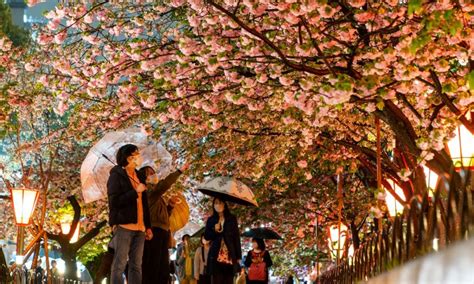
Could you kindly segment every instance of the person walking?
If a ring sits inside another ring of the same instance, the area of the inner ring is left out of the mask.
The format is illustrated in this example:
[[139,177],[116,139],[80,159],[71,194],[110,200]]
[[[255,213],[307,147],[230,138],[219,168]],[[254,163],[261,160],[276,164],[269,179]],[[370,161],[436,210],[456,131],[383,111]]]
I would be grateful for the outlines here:
[[143,160],[137,147],[132,144],[126,144],[117,151],[116,157],[117,165],[111,169],[107,185],[109,208],[109,223],[112,227],[114,232],[114,256],[111,269],[111,284],[120,284],[124,283],[123,274],[128,261],[128,283],[142,283],[142,261],[144,244],[145,238],[151,239],[152,235],[147,195],[142,193],[147,189],[145,185],[139,181],[136,169],[141,166]]
[[248,268],[247,283],[252,284],[265,284],[269,283],[269,269],[273,264],[271,257],[269,253],[266,249],[265,243],[263,239],[253,238],[252,241],[252,250],[249,251],[245,259],[244,265]]
[[52,280],[51,283],[54,284],[59,284],[59,272],[57,266],[57,262],[56,260],[52,260],[51,263],[51,276]]
[[242,257],[240,235],[237,218],[231,213],[225,201],[218,198],[214,198],[213,203],[213,215],[209,217],[206,223],[205,234],[205,239],[212,242],[209,252],[209,260],[211,279],[211,284],[232,284],[234,275],[240,271],[240,265],[239,263]]
[[35,278],[34,282],[35,284],[39,284],[43,283],[44,274],[44,270],[42,266],[42,261],[40,257],[37,262],[37,265],[35,269]]
[[171,236],[169,219],[174,203],[167,204],[163,197],[164,195],[172,186],[189,166],[189,164],[185,164],[183,167],[168,175],[165,179],[159,180],[157,175],[153,168],[148,166],[142,168],[138,171],[138,175],[141,181],[147,184],[148,190],[146,191],[148,200],[152,233],[154,238],[145,241],[142,266],[143,272],[143,276],[142,283],[146,284],[165,283],[169,283],[170,273],[170,259],[168,250]]
[[191,237],[187,234],[182,237],[182,242],[178,245],[177,252],[177,257],[176,261],[177,267],[177,274],[179,279],[179,283],[186,284],[190,284],[193,279],[193,260],[190,253],[189,242],[190,238]]
[[211,284],[211,281],[207,265],[208,261],[208,255],[210,246],[210,242],[204,238],[204,233],[201,236],[201,246],[198,247],[195,253],[194,260],[194,277],[198,284]]

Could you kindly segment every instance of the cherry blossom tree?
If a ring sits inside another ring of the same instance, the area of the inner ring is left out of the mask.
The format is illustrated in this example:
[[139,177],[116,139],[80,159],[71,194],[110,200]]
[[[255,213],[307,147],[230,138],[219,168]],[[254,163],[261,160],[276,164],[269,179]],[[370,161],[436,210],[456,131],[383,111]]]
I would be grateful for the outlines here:
[[39,41],[50,60],[46,63],[34,62],[29,67],[36,73],[44,74],[39,81],[54,94],[57,113],[72,109],[76,129],[85,134],[95,131],[90,125],[102,128],[112,128],[134,120],[146,124],[157,121],[179,129],[176,135],[190,154],[213,161],[201,163],[202,172],[212,170],[259,178],[259,169],[272,172],[271,182],[287,178],[280,174],[290,163],[305,179],[312,179],[311,169],[303,165],[320,157],[330,161],[335,151],[340,159],[355,160],[373,169],[375,164],[374,118],[382,119],[383,141],[386,150],[383,154],[384,175],[400,180],[408,196],[418,192],[408,181],[415,185],[424,183],[420,165],[425,163],[438,173],[448,172],[452,164],[443,146],[459,121],[472,131],[473,123],[463,116],[471,107],[473,98],[469,83],[472,78],[472,5],[463,1],[431,3],[388,1],[382,3],[367,1],[302,2],[290,1],[275,3],[268,1],[201,1],[197,0],[139,4],[96,2],[88,6],[82,4],[62,7],[48,13],[49,22],[46,30],[40,34]]
[[[59,243],[66,265],[67,276],[72,279],[76,279],[76,256],[79,251],[80,259],[85,263],[89,256],[84,251],[90,251],[94,247],[87,242],[98,236],[94,242],[95,246],[106,242],[111,230],[101,230],[106,222],[106,201],[80,206],[78,201],[72,196],[80,194],[79,168],[87,152],[86,144],[78,144],[73,137],[67,136],[65,130],[68,124],[67,118],[58,116],[46,108],[25,109],[19,105],[11,104],[9,110],[9,114],[4,124],[5,135],[2,140],[2,160],[0,164],[2,183],[9,188],[21,186],[35,188],[41,191],[31,226],[27,235],[27,241],[31,240],[35,234],[45,231],[50,241],[55,241]],[[2,203],[0,212],[6,215],[0,229],[3,235],[13,239],[16,234],[10,203]],[[64,235],[61,230],[61,220],[65,217],[58,213],[65,207],[68,199],[73,204],[74,215],[71,221],[72,233]],[[69,242],[80,221],[80,240],[76,243]],[[37,246],[33,261],[33,268],[36,264],[39,246]],[[26,97],[33,95],[25,90]],[[38,100],[42,95],[36,95]]]
[[[473,5],[468,1],[397,1],[342,0],[334,1],[172,0],[153,3],[113,3],[97,1],[90,4],[65,4],[48,13],[49,24],[37,36],[41,50],[28,56],[19,67],[38,80],[36,87],[43,91],[25,100],[22,85],[11,86],[10,93],[16,101],[35,108],[47,107],[68,118],[67,133],[80,141],[93,141],[101,131],[137,123],[142,124],[145,131],[163,132],[195,161],[192,168],[197,179],[210,174],[229,174],[261,183],[264,190],[287,191],[290,185],[315,184],[321,173],[334,173],[340,167],[346,172],[364,171],[373,181],[376,174],[376,121],[381,121],[383,176],[400,182],[407,199],[427,192],[422,167],[424,163],[440,175],[450,173],[453,165],[444,145],[460,122],[474,134],[474,124],[465,114],[472,110],[474,97],[473,44]],[[367,187],[377,187],[372,182]]]

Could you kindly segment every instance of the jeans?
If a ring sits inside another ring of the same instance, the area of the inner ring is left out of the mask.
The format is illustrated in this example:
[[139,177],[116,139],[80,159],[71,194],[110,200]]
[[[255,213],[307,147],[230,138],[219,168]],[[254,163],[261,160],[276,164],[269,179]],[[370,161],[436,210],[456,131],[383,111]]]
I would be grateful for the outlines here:
[[111,284],[124,284],[123,275],[128,259],[128,283],[133,284],[140,284],[142,281],[142,260],[145,237],[145,233],[140,231],[132,231],[119,226],[115,233],[113,243],[115,251],[111,269]]

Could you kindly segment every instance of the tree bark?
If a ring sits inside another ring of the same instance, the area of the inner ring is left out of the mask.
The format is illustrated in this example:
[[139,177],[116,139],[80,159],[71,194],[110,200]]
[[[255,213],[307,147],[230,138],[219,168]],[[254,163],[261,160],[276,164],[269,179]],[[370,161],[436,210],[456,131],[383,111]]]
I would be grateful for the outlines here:
[[77,252],[89,241],[99,234],[102,228],[105,226],[106,222],[105,220],[98,223],[93,229],[88,232],[83,236],[75,243],[70,243],[76,229],[80,220],[81,208],[74,195],[67,198],[72,205],[74,210],[74,217],[71,226],[70,232],[67,234],[60,233],[58,234],[47,233],[48,238],[57,242],[58,242],[66,267],[66,271],[65,276],[67,279],[76,280],[78,279],[77,274]]
[[67,249],[63,250],[61,246],[61,251],[63,254],[63,260],[64,258],[66,268],[65,273],[65,278],[69,280],[76,280],[78,279],[77,274],[76,252],[69,252],[65,253],[63,252],[68,251]]

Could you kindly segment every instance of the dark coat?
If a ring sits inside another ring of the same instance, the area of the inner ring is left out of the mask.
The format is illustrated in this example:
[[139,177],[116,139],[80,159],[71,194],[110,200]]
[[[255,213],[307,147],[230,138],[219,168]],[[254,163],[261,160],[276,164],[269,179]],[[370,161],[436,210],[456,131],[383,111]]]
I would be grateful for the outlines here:
[[[109,223],[111,226],[123,224],[132,224],[137,223],[138,218],[137,215],[137,204],[136,199],[138,198],[138,194],[134,188],[124,168],[116,166],[111,169],[107,185],[109,209]],[[142,192],[142,199],[144,223],[146,228],[151,228],[148,201],[146,192]]]
[[214,216],[209,217],[207,221],[204,236],[206,240],[212,241],[208,256],[211,270],[211,275],[213,271],[213,265],[217,260],[221,244],[223,238],[229,251],[229,254],[234,263],[234,272],[238,272],[240,268],[239,267],[238,262],[242,257],[241,244],[240,239],[240,235],[237,218],[233,215],[230,215],[226,217],[224,224],[223,232],[219,233],[215,231],[214,226],[219,222],[219,216]]

